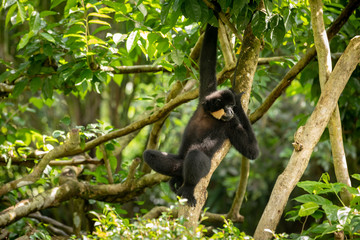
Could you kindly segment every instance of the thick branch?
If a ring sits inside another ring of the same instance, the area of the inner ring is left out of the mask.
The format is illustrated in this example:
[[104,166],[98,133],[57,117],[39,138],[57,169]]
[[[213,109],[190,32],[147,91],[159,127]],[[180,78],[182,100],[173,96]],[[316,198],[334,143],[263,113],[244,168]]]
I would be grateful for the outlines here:
[[[234,88],[236,92],[244,92],[242,99],[242,105],[245,112],[247,112],[253,80],[257,66],[257,64],[261,47],[261,41],[253,35],[250,23],[245,30],[244,37],[243,45],[239,57],[239,61],[238,68],[236,72],[236,80]],[[242,157],[241,165],[241,169],[240,180],[233,202],[228,214],[228,218],[233,219],[237,219],[240,215],[240,211],[244,197],[245,196],[250,167],[249,159]]]
[[[281,81],[273,90],[269,95],[264,101],[262,105],[253,112],[250,116],[250,120],[253,124],[260,119],[268,110],[276,100],[282,93],[291,83],[294,78],[304,69],[311,60],[315,57],[316,53],[315,47],[310,48],[306,54],[290,69]],[[340,29],[344,25],[351,15],[355,9],[360,6],[360,1],[356,0],[350,0],[347,6],[346,6],[338,17],[333,23],[330,27],[327,32],[328,39],[331,40]]]
[[[44,209],[57,206],[62,202],[74,198],[79,197],[85,199],[92,199],[104,201],[117,202],[124,202],[129,200],[142,193],[145,188],[153,186],[163,181],[166,181],[170,178],[165,176],[155,173],[157,174],[148,174],[139,179],[135,180],[127,181],[124,183],[104,185],[92,185],[87,182],[79,182],[74,179],[74,176],[64,176],[63,179],[64,183],[60,186],[46,191],[30,199],[24,200],[5,210],[0,213],[0,228],[8,225],[23,217],[27,216],[31,213]],[[139,163],[138,160],[135,165]]]
[[[312,25],[315,45],[317,51],[319,70],[319,76],[321,89],[323,89],[332,71],[332,67],[330,49],[324,25],[323,19],[322,0],[310,0],[310,4]],[[344,147],[343,144],[341,122],[338,104],[330,119],[328,126],[333,157],[335,173],[338,181],[351,186],[350,178],[348,172]],[[349,205],[352,198],[351,193],[344,189],[341,195],[344,202]]]
[[[89,164],[93,164],[97,165],[104,164],[103,160],[81,158],[81,159],[74,158],[71,160],[62,160],[56,161],[54,160],[50,161],[48,165],[53,166],[71,166]],[[22,160],[22,158],[16,158],[11,160],[11,165],[19,165],[27,167],[31,167],[35,166],[35,161],[34,159],[30,159]],[[0,158],[0,166],[6,166],[7,162],[4,160]]]
[[308,164],[310,157],[326,126],[341,94],[353,71],[360,61],[360,35],[351,40],[344,53],[338,61],[331,75],[322,92],[318,102],[313,112],[305,125],[299,128],[295,136],[295,144],[300,147],[295,149],[285,170],[278,178],[272,192],[268,203],[257,227],[254,237],[256,239],[270,239],[272,234],[263,230],[268,229],[275,231],[277,225],[283,212],[289,197],[292,191],[303,174]]

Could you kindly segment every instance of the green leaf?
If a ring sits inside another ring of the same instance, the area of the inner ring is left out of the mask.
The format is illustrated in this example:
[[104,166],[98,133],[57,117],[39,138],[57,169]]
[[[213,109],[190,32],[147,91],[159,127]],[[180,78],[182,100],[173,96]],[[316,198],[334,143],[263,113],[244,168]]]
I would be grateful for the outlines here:
[[82,40],[86,40],[86,37],[80,34],[66,34],[62,37],[65,38],[70,37],[81,38]]
[[326,184],[321,182],[309,181],[302,181],[297,184],[297,186],[303,189],[307,192],[309,193],[316,194],[325,189],[329,189],[329,186]]
[[47,99],[51,99],[53,95],[53,86],[51,80],[52,79],[45,79],[42,91],[44,95],[44,98]]
[[295,200],[302,203],[313,202],[318,204],[319,205],[331,205],[332,203],[331,201],[325,198],[318,195],[309,194],[305,194],[295,198]]
[[71,124],[71,120],[69,116],[67,116],[63,117],[60,121],[62,123],[67,126],[69,126]]
[[235,0],[233,3],[232,13],[233,11],[235,14],[235,15],[239,14],[246,4],[246,1],[243,1]]
[[188,0],[184,2],[185,6],[185,10],[186,14],[189,18],[191,18],[196,21],[200,21],[201,17],[201,6],[198,1],[199,0]]
[[158,52],[162,53],[166,52],[169,48],[169,43],[168,39],[164,38],[160,39],[156,42],[158,43],[157,48]]
[[110,143],[108,143],[105,145],[105,149],[109,151],[111,151],[115,150],[115,148],[114,144]]
[[19,15],[22,22],[23,23],[25,21],[26,17],[26,13],[25,9],[24,4],[19,1],[17,1],[18,11],[18,15]]
[[302,205],[301,206],[299,212],[299,216],[301,217],[308,216],[312,214],[318,209],[319,209],[319,205],[317,203],[313,202],[308,202]]
[[30,84],[30,89],[32,93],[33,93],[37,92],[40,88],[42,84],[42,82],[40,78],[39,77],[35,77],[31,79]]
[[59,5],[61,3],[65,1],[66,0],[56,0],[52,1],[52,3],[50,9],[52,9]]
[[92,32],[92,35],[94,35],[99,32],[102,31],[112,28],[108,26],[102,26],[97,28]]
[[360,181],[360,174],[355,174],[351,175],[351,177],[355,179]]
[[106,7],[102,7],[104,8],[99,9],[99,13],[102,14],[106,14],[115,12],[115,10],[111,8]]
[[31,97],[33,98],[30,98],[29,102],[39,109],[42,109],[43,108],[43,104],[44,104],[41,98]]
[[105,14],[97,13],[98,12],[93,12],[88,15],[89,16],[90,16],[102,18],[111,18],[111,17]]
[[137,40],[138,40],[139,36],[138,31],[134,31],[130,33],[126,42],[126,48],[128,53],[129,53],[135,48]]
[[167,17],[169,13],[170,8],[172,4],[168,2],[165,2],[162,7],[161,10],[161,14],[160,18],[161,20],[161,24],[164,24],[166,19],[167,19]]
[[[280,46],[283,41],[285,34],[285,28],[283,19],[280,16],[276,15],[277,16],[278,16],[275,21],[274,19],[276,25],[275,27],[271,29],[270,35],[271,41],[273,48],[276,48]],[[270,24],[271,26],[271,23]]]
[[46,39],[46,40],[50,42],[55,43],[55,39],[49,34],[44,32],[41,32],[40,35]]
[[6,79],[13,74],[13,71],[6,71],[1,74],[0,75],[0,83],[6,81],[4,80],[8,80]]
[[53,15],[58,15],[58,12],[45,10],[45,11],[40,12],[40,17],[42,18]]
[[325,205],[321,207],[323,208],[328,219],[330,221],[333,223],[337,221],[338,219],[337,215],[338,211],[341,208],[335,205]]
[[264,33],[267,28],[266,15],[264,12],[260,11],[256,11],[251,22],[251,25],[253,32],[254,35],[259,38],[263,38],[262,37]]
[[27,33],[21,38],[17,47],[17,50],[19,50],[25,47],[28,43],[30,39],[34,36],[34,32],[32,31],[31,31]]
[[34,35],[38,33],[37,32],[41,29],[41,21],[40,14],[38,12],[34,11],[33,13],[32,11],[32,15],[30,19],[30,28],[34,33]]
[[67,2],[64,9],[64,13],[65,17],[69,17],[68,16],[70,13],[70,9],[74,7],[76,7],[77,1],[78,0],[67,0]]
[[185,54],[181,51],[177,49],[173,51],[172,50],[171,55],[170,53],[172,59],[176,65],[181,65],[183,62]]
[[10,22],[12,16],[13,16],[15,9],[16,11],[17,5],[18,4],[15,4],[11,6],[7,13],[5,21],[5,28],[7,28],[9,22]]
[[338,219],[340,224],[344,226],[345,225],[347,220],[349,216],[350,211],[351,213],[351,208],[347,207],[342,207],[342,208],[338,210],[337,215]]
[[88,45],[96,45],[94,44],[106,45],[106,42],[105,42],[99,38],[98,38],[91,36],[89,37],[91,37],[88,41]]
[[106,25],[110,27],[111,25],[107,22],[101,20],[95,19],[93,20],[89,20],[89,24],[93,24]]
[[115,33],[112,37],[114,42],[116,45],[120,42],[122,42],[126,39],[127,35],[118,33]]
[[84,70],[80,73],[80,77],[82,80],[83,81],[91,81],[93,78],[93,73],[90,69],[86,69]]
[[28,79],[24,79],[26,80],[22,80],[18,82],[17,82],[13,90],[12,94],[14,97],[18,97],[23,91],[28,83]]

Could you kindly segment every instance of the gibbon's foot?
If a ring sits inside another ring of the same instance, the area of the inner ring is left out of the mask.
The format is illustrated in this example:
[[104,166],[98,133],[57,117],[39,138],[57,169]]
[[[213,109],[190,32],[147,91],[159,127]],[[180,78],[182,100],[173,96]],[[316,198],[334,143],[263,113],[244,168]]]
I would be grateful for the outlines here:
[[194,196],[194,190],[195,186],[187,186],[183,185],[182,188],[181,186],[177,192],[177,195],[183,198],[186,198],[187,200],[187,204],[192,207],[195,207],[197,203],[197,202]]

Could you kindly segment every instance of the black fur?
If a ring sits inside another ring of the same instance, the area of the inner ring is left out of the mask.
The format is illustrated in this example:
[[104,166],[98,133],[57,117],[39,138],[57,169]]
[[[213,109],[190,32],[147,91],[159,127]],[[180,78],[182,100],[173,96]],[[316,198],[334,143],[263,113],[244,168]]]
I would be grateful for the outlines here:
[[[165,175],[172,176],[170,183],[172,190],[180,196],[188,199],[188,203],[191,207],[196,205],[196,200],[194,196],[194,189],[198,182],[209,173],[211,165],[211,160],[214,154],[222,145],[226,139],[230,139],[231,144],[242,154],[249,159],[255,159],[259,154],[258,144],[248,119],[241,105],[241,95],[236,95],[230,90],[216,90],[216,69],[217,39],[218,29],[208,24],[205,34],[200,59],[200,89],[199,104],[195,112],[189,122],[184,132],[178,155],[161,152],[154,150],[146,150],[143,155],[145,161],[151,168],[160,173]],[[219,110],[224,108],[225,114],[220,120],[213,117],[211,113]]]

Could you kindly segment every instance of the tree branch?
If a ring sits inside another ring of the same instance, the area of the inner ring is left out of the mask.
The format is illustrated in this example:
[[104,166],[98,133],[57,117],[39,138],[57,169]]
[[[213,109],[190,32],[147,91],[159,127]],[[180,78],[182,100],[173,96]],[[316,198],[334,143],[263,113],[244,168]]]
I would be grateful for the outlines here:
[[304,126],[300,127],[294,137],[295,145],[298,146],[293,152],[289,162],[283,173],[278,178],[276,182],[267,205],[263,213],[254,235],[254,239],[270,239],[272,234],[263,230],[268,229],[275,231],[290,195],[292,191],[303,174],[308,164],[310,157],[324,130],[329,121],[330,117],[336,106],[338,100],[347,82],[360,60],[360,35],[351,40],[344,53],[338,61],[331,75],[322,92],[318,102],[313,112]]
[[[148,174],[136,180],[129,176],[130,180],[128,180],[123,183],[103,185],[92,185],[88,182],[78,182],[76,179],[76,173],[70,169],[66,169],[70,171],[64,171],[59,182],[61,185],[46,191],[32,198],[20,202],[13,206],[6,209],[0,213],[0,228],[8,225],[23,217],[27,216],[31,213],[44,209],[57,206],[62,202],[78,197],[85,199],[92,199],[111,202],[125,202],[137,196],[143,192],[145,188],[151,187],[163,181],[169,180],[169,177],[155,173],[156,174]],[[138,166],[139,160],[134,162],[133,167]],[[135,172],[135,170],[133,169],[128,172]]]
[[[317,51],[319,70],[319,76],[321,89],[323,89],[331,73],[332,69],[331,56],[329,44],[324,26],[323,17],[322,0],[310,0],[311,19],[313,31],[315,46]],[[338,181],[351,186],[351,183],[348,171],[345,152],[343,144],[341,122],[339,108],[337,104],[330,118],[328,126],[333,157],[335,173]],[[344,189],[341,193],[341,197],[345,204],[349,205],[352,198],[352,194],[344,188]]]
[[[250,116],[250,120],[253,124],[260,119],[268,110],[277,99],[289,85],[290,85],[292,81],[307,65],[316,55],[315,47],[310,48],[306,54],[288,71],[284,77],[268,96],[264,101],[261,106],[256,109]],[[354,0],[350,0],[347,6],[343,10],[336,20],[333,23],[327,31],[327,36],[330,41],[337,33],[340,29],[346,22],[349,18],[355,9],[357,9],[360,5],[360,1]]]

